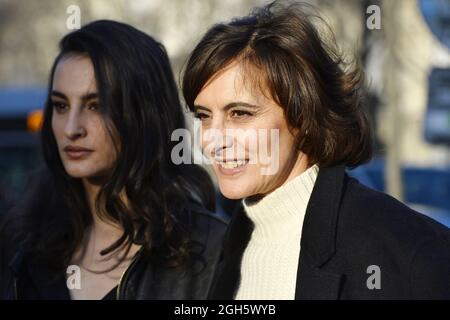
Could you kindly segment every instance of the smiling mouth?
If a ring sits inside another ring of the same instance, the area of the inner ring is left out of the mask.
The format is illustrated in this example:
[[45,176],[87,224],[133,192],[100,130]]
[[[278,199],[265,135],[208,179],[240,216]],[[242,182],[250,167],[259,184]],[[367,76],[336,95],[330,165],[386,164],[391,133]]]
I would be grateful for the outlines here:
[[216,159],[217,164],[223,168],[226,169],[234,169],[245,166],[249,161],[248,159],[236,160],[220,160]]

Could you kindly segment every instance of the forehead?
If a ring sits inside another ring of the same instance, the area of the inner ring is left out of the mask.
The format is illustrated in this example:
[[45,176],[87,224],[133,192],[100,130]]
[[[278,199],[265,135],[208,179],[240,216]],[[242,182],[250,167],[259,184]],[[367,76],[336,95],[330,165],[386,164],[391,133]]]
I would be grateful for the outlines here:
[[91,60],[88,57],[79,55],[70,55],[61,59],[56,66],[53,78],[53,90],[62,92],[68,95],[83,95],[89,92],[96,92],[96,87],[95,74]]
[[265,86],[260,83],[259,77],[255,77],[255,73],[250,68],[246,67],[239,63],[236,62],[220,71],[210,79],[200,92],[196,98],[193,104],[209,107],[219,107],[235,101],[241,101],[250,102],[254,104],[264,104],[272,100],[267,96]]

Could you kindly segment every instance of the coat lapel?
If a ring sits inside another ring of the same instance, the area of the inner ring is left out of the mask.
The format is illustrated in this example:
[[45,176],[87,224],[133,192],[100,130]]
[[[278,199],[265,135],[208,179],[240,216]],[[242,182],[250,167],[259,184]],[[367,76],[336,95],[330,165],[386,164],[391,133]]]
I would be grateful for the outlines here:
[[253,229],[253,225],[245,213],[242,205],[239,205],[233,214],[224,241],[224,247],[222,254],[209,295],[209,299],[215,299],[228,300],[233,299],[240,282],[240,271],[241,261],[246,247],[250,239]]
[[336,232],[338,217],[339,207],[343,191],[345,178],[345,166],[336,166],[338,167],[320,168],[319,173],[308,204],[303,225],[300,255],[297,276],[296,292],[295,299],[317,299],[332,300],[338,298],[340,289],[342,282],[342,275],[324,271],[322,267],[327,263],[335,253],[336,249]]

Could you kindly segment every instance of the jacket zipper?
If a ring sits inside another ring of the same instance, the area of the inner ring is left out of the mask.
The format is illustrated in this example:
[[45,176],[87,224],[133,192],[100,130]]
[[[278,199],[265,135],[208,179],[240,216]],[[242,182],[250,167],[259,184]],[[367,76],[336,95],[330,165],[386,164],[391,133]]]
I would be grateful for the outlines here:
[[120,300],[122,295],[122,291],[123,283],[125,283],[127,281],[129,273],[130,273],[132,268],[133,268],[141,254],[141,252],[143,249],[143,247],[141,247],[135,255],[132,260],[130,264],[122,274],[116,291],[116,300]]

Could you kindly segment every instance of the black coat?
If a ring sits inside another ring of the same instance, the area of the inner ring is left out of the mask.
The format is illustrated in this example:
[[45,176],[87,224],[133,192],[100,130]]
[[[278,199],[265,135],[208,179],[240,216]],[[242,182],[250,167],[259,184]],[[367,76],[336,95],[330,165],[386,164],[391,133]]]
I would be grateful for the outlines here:
[[[343,166],[320,168],[320,170],[307,207],[301,239],[301,247],[297,275],[295,299],[450,299],[450,230],[431,219],[414,211],[388,195],[372,190],[362,185],[357,180],[348,177]],[[213,299],[231,299],[235,296],[240,280],[240,265],[243,253],[249,241],[253,226],[242,209],[236,211],[232,218],[226,237],[222,256],[209,297]],[[373,278],[376,274],[380,275],[380,289],[373,288]],[[380,272],[374,271],[368,266],[378,266]]]
[[[226,229],[226,223],[218,217],[202,208],[196,206],[191,209],[191,240],[196,241],[195,254],[202,256],[195,259],[195,263],[191,263],[178,267],[163,267],[144,255],[142,249],[138,252],[122,278],[116,293],[116,298],[129,300],[144,299],[162,299],[167,300],[190,299],[206,299],[218,261],[221,247]],[[24,249],[10,250],[15,246],[11,244],[7,245],[7,241],[3,241],[0,245],[0,299],[24,299],[28,300],[45,299],[71,299],[64,274],[56,274],[43,266],[37,265],[27,259]]]

